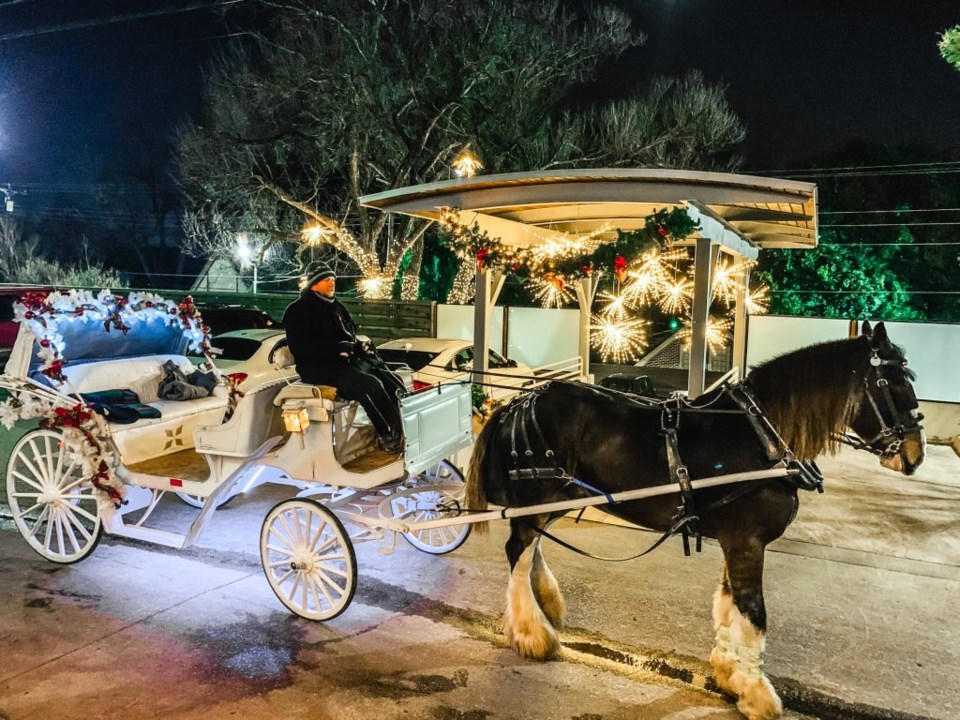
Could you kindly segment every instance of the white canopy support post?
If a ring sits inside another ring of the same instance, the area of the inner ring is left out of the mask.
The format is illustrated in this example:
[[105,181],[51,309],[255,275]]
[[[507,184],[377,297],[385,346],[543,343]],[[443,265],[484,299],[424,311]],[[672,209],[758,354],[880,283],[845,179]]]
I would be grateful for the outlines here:
[[590,336],[591,314],[592,307],[599,283],[600,273],[594,273],[589,276],[580,279],[575,288],[579,309],[579,334],[578,351],[581,358],[582,368],[582,373],[585,377],[590,374]]
[[747,321],[748,323],[747,300],[749,293],[750,267],[745,267],[739,279],[734,308],[733,346],[732,359],[732,366],[739,368],[739,377],[743,378],[746,373]]
[[479,268],[476,276],[475,291],[474,336],[473,384],[481,384],[486,381],[486,373],[489,368],[488,356],[489,340],[489,318],[503,285],[505,279],[503,273]]
[[688,377],[688,398],[693,399],[702,394],[706,385],[705,378],[707,363],[707,328],[709,320],[709,311],[712,299],[712,274],[720,250],[709,237],[697,238],[694,271],[694,292],[691,313],[691,344]]
[[[701,225],[696,245],[694,299],[692,313],[692,331],[690,361],[688,380],[688,398],[693,399],[704,391],[707,354],[706,332],[712,295],[712,275],[720,247],[734,255],[756,260],[759,250],[745,235],[705,205],[697,201],[686,201],[687,214]],[[745,353],[745,303],[738,298],[738,313],[735,317],[734,344],[734,362],[738,362],[737,348],[738,326],[742,347],[740,351],[742,357]]]

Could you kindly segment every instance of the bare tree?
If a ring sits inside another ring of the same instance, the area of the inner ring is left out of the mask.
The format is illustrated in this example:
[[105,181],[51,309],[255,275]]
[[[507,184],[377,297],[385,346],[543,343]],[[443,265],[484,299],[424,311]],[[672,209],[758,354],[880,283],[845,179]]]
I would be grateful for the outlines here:
[[657,81],[645,95],[578,112],[564,110],[602,64],[643,39],[622,11],[601,7],[575,13],[566,1],[488,0],[468,4],[451,0],[369,0],[358,4],[329,0],[260,0],[275,16],[271,31],[258,37],[254,48],[223,56],[208,74],[206,113],[201,122],[182,128],[177,153],[189,206],[186,249],[197,254],[225,253],[239,232],[254,233],[262,250],[278,242],[300,242],[300,256],[326,244],[350,259],[367,279],[367,294],[388,296],[405,255],[412,253],[403,285],[414,292],[420,253],[414,251],[429,223],[406,218],[389,227],[387,217],[358,205],[363,194],[449,178],[451,160],[467,146],[479,152],[488,170],[500,172],[603,164],[709,166],[743,137],[742,127],[726,105],[721,90],[706,87],[697,75],[682,81]]

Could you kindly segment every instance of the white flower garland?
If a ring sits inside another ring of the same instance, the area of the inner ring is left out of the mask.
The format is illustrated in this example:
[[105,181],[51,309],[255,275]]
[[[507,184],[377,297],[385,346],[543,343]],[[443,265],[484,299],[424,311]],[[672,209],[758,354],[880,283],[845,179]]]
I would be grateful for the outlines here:
[[42,361],[41,372],[56,381],[63,382],[63,353],[65,349],[64,339],[58,330],[60,323],[65,321],[102,324],[105,332],[112,327],[124,333],[137,324],[161,318],[172,324],[180,324],[188,341],[188,350],[205,353],[209,348],[207,341],[208,330],[189,295],[179,305],[153,293],[132,292],[125,298],[106,289],[96,295],[86,290],[71,290],[67,292],[27,292],[21,301],[14,304],[14,319],[27,325],[37,339],[39,357]]

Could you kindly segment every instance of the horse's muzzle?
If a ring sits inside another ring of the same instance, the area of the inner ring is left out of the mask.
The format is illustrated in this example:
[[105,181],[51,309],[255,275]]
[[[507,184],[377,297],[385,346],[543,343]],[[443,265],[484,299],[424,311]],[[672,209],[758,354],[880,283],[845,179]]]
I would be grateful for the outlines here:
[[926,450],[925,436],[922,430],[914,430],[906,433],[896,452],[892,453],[885,453],[880,456],[880,462],[883,467],[909,476],[914,474],[925,458]]

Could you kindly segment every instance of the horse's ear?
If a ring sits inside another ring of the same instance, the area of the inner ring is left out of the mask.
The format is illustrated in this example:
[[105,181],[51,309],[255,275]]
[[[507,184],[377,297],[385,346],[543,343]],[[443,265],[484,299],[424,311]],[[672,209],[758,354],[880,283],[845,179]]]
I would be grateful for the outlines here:
[[872,336],[873,331],[869,321],[865,320],[862,324],[861,329],[861,334],[869,338]]
[[874,327],[871,339],[873,346],[878,348],[883,346],[889,344],[888,336],[883,322],[881,321]]

